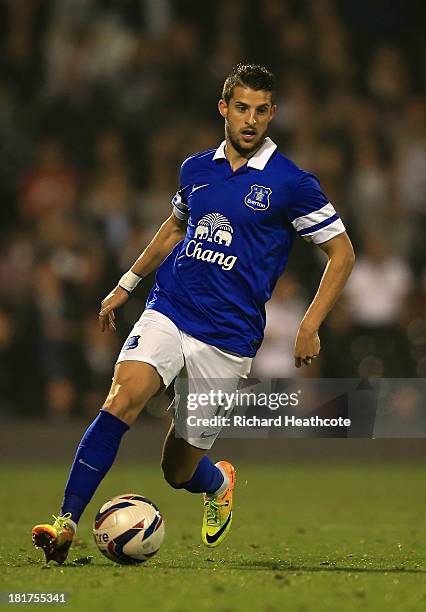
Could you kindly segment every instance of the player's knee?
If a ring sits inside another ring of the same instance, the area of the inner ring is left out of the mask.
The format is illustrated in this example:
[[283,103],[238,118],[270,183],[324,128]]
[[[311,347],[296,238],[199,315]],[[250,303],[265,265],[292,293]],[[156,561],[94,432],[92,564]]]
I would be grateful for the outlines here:
[[194,469],[189,469],[184,466],[178,466],[171,464],[168,460],[163,459],[161,465],[162,470],[164,478],[168,484],[172,487],[177,489],[182,488],[183,485],[191,479],[194,471]]
[[109,412],[128,423],[131,424],[135,419],[143,408],[143,401],[139,392],[130,384],[117,384],[112,387],[103,406],[104,410]]

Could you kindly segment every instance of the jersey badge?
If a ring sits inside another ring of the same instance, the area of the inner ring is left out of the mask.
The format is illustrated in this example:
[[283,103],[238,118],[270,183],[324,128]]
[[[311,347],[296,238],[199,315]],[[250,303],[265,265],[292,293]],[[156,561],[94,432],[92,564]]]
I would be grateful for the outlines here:
[[271,204],[269,199],[272,192],[271,188],[255,184],[251,186],[250,192],[246,195],[244,199],[244,203],[249,207],[254,210],[261,211],[267,210]]

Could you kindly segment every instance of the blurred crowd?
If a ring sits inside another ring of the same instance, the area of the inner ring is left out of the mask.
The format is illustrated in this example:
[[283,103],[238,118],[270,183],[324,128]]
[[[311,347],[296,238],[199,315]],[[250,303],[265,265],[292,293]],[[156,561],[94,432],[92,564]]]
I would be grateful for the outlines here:
[[[305,375],[317,377],[426,377],[426,334],[425,199],[426,165],[424,39],[422,29],[422,2],[350,0],[218,0],[208,3],[186,0],[0,0],[0,194],[1,246],[0,273],[0,408],[3,413],[45,413],[55,418],[98,411],[106,394],[118,348],[143,307],[152,279],[145,280],[119,314],[119,334],[101,334],[97,324],[98,305],[140,253],[162,220],[170,214],[170,199],[177,189],[179,165],[188,154],[217,146],[223,138],[223,122],[216,112],[224,77],[240,61],[263,63],[276,72],[278,112],[270,134],[283,152],[302,167],[319,175],[323,188],[343,218],[358,255],[356,266],[344,295],[321,329],[322,355]],[[321,250],[297,239],[289,266],[268,306],[268,325],[264,344],[255,360],[254,373],[271,377],[295,376],[292,353],[297,326],[317,286],[325,263]]]

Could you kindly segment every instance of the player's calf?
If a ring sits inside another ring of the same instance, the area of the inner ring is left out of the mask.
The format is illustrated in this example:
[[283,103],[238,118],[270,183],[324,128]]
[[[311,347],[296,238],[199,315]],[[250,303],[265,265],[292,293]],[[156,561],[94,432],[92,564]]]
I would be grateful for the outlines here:
[[[181,437],[177,437],[174,425],[172,425],[168,433],[164,444],[161,463],[161,466],[165,480],[174,488],[187,488],[186,485],[192,481],[194,476],[198,481],[200,469],[200,462],[205,454],[204,450],[193,446]],[[205,468],[200,475],[204,476],[200,485],[209,484],[204,482],[206,474]],[[205,488],[200,488],[194,492],[204,492]]]
[[166,460],[162,459],[161,466],[164,478],[169,485],[174,488],[178,489],[183,487],[184,483],[190,481],[194,473],[196,466],[185,466],[175,465]]

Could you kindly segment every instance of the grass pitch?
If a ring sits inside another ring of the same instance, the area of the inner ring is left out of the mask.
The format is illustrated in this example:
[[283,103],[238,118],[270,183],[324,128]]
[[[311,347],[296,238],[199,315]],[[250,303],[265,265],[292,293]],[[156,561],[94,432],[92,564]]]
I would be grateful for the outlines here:
[[[201,501],[198,496],[170,489],[163,481],[158,466],[116,464],[104,481],[81,521],[77,540],[65,565],[44,565],[41,552],[34,549],[30,542],[30,530],[34,523],[48,520],[51,513],[56,512],[68,468],[64,465],[54,466],[14,465],[0,470],[3,499],[0,514],[2,527],[0,589],[10,591],[30,592],[67,591],[69,598],[68,610],[99,610],[186,611],[192,609],[220,612],[247,611],[302,611],[327,612],[361,610],[422,611],[426,609],[426,550],[424,526],[426,502],[424,464],[379,463],[347,464],[237,464],[236,502],[233,527],[227,541],[218,549],[207,549],[200,543]],[[119,566],[110,562],[98,552],[91,535],[91,521],[98,507],[111,496],[127,492],[138,492],[153,499],[162,510],[166,523],[166,539],[158,555],[142,566]]]

